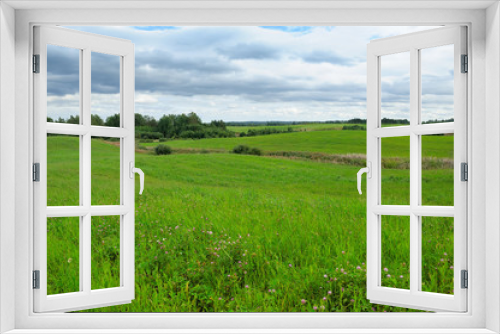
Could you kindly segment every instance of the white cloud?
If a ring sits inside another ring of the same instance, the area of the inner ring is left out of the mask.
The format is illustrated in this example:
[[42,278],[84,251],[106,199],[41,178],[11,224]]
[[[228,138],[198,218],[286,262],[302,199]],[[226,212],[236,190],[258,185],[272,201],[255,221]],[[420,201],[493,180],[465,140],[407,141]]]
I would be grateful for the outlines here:
[[[264,29],[260,27],[181,27],[174,29],[148,31],[131,27],[77,27],[81,30],[133,40],[136,50],[136,111],[159,118],[163,114],[195,111],[205,122],[213,119],[236,120],[323,120],[365,117],[366,109],[366,46],[371,39],[392,36],[431,28],[427,27],[346,27],[316,27],[281,30]],[[396,89],[398,81],[405,74],[394,67],[393,76],[386,81],[393,84],[385,104],[394,117],[403,117],[400,98]],[[109,114],[116,97],[111,94],[102,94],[94,107],[104,115]],[[439,71],[446,59],[436,54],[434,58],[439,61],[427,71]],[[433,116],[443,115],[447,109],[442,107],[428,113]],[[433,106],[439,105],[438,99],[432,98]]]

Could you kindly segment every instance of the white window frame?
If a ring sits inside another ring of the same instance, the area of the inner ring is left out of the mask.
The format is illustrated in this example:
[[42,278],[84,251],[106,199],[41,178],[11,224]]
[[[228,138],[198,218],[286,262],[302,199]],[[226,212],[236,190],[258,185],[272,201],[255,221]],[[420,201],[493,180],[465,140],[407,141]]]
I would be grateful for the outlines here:
[[[34,290],[34,312],[71,311],[129,303],[134,299],[135,283],[135,236],[135,201],[133,172],[135,157],[134,112],[135,63],[134,58],[134,46],[131,41],[52,26],[35,26],[34,31],[34,54],[39,55],[39,73],[33,76],[34,90],[34,162],[39,163],[39,181],[33,184],[34,200],[34,269],[39,271],[39,288]],[[64,124],[47,122],[47,44],[78,50],[80,70],[80,116],[81,124]],[[48,217],[77,217],[79,221],[79,241],[80,245],[79,258],[79,290],[76,292],[47,295],[48,282],[47,277],[47,221]],[[58,134],[78,136],[80,144],[79,161],[79,179],[80,183],[79,206],[47,206],[47,134]],[[93,52],[119,57],[120,69],[119,75],[120,113],[120,127],[91,126],[91,61]],[[120,285],[116,287],[91,290],[91,238],[92,220],[93,216],[119,216],[120,259],[119,263]],[[91,198],[91,138],[100,136],[118,138],[120,145],[120,205],[91,205]]]
[[[0,5],[0,66],[2,70],[0,116],[0,206],[1,211],[0,288],[2,299],[0,306],[1,331],[16,329],[13,333],[36,333],[38,329],[61,329],[65,333],[74,332],[78,329],[88,329],[88,333],[99,333],[114,329],[128,329],[127,333],[135,332],[131,328],[167,329],[163,332],[175,332],[175,328],[210,329],[214,332],[244,332],[244,328],[253,328],[257,332],[299,329],[293,332],[339,332],[343,328],[354,334],[356,328],[362,333],[381,332],[416,332],[410,328],[420,328],[419,332],[438,332],[491,333],[500,331],[500,267],[499,258],[500,231],[499,226],[500,176],[498,170],[500,160],[498,127],[500,123],[498,112],[500,108],[500,13],[497,2],[447,1],[422,2],[412,1],[398,1],[398,9],[389,9],[397,4],[382,1],[356,2],[334,1],[330,3],[299,1],[289,3],[272,1],[266,3],[233,5],[229,10],[222,7],[231,5],[213,1],[180,5],[185,9],[175,8],[175,2],[162,6],[171,8],[145,8],[149,5],[158,7],[163,5],[144,1],[143,5],[131,2],[136,9],[123,9],[105,10],[96,8],[119,6],[111,1],[83,1],[73,5],[68,2],[26,2],[8,1]],[[34,314],[31,285],[33,208],[30,175],[33,152],[32,141],[33,128],[31,59],[32,27],[36,24],[85,25],[375,25],[426,25],[463,24],[468,26],[469,40],[470,74],[468,78],[468,123],[470,163],[469,200],[468,207],[469,234],[468,252],[469,284],[468,295],[469,305],[467,313],[401,314],[199,314]],[[15,186],[15,212],[9,211],[9,196],[12,190],[5,190],[4,184]],[[15,122],[15,146],[7,135],[13,133],[5,129],[5,121]],[[35,9],[13,11],[9,5]],[[12,173],[15,167],[15,183],[11,181]],[[58,9],[60,5],[74,8]],[[10,67],[15,65],[15,75]],[[10,85],[15,80],[15,89]],[[8,92],[15,93],[15,99]]]
[[[461,287],[461,270],[467,270],[467,182],[461,181],[461,163],[467,163],[467,131],[466,127],[467,103],[467,73],[461,73],[461,55],[467,55],[466,26],[450,26],[370,41],[367,50],[367,162],[371,176],[367,180],[367,298],[373,303],[414,308],[427,310],[464,312],[467,308],[467,290]],[[421,50],[452,44],[454,56],[452,66],[454,70],[453,82],[454,90],[454,122],[437,124],[421,124]],[[453,247],[454,259],[453,263],[454,291],[452,295],[422,291],[422,217],[453,217],[454,243]],[[454,206],[430,206],[422,204],[421,171],[422,136],[430,134],[454,134],[454,182]],[[384,56],[396,54],[406,52],[409,57],[409,112],[410,124],[406,126],[383,127],[381,122],[382,90],[381,84],[382,60]],[[394,288],[382,286],[382,250],[384,246],[381,237],[383,216],[408,216],[409,226],[409,252],[410,284],[409,289]],[[382,138],[404,137],[409,139],[410,169],[410,196],[408,205],[385,205],[382,201]]]

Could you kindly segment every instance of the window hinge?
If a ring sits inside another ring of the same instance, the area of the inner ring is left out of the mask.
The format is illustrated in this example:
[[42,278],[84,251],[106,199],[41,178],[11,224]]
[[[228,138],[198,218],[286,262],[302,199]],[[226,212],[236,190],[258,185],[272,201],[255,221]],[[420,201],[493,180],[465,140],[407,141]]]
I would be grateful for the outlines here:
[[466,270],[462,270],[461,273],[461,288],[463,289],[467,289],[468,287],[468,271]]
[[32,285],[33,289],[40,289],[40,271],[38,270],[34,270],[32,280],[33,278],[33,283]]
[[33,166],[33,181],[35,182],[39,182],[40,180],[40,164],[38,163],[34,163]]
[[466,163],[461,163],[461,181],[468,181],[468,164]]
[[33,73],[39,73],[40,71],[40,55],[36,54],[34,54],[33,57]]
[[462,54],[461,57],[461,73],[468,73],[468,56],[464,54]]

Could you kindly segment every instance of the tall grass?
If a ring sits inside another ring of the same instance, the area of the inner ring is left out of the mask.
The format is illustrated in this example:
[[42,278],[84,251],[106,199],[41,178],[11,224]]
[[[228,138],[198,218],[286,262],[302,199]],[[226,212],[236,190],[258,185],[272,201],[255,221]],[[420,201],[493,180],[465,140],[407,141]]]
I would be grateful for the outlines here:
[[[136,154],[136,163],[146,174],[145,193],[136,197],[136,297],[130,304],[90,310],[96,312],[343,312],[412,311],[404,309],[372,304],[366,298],[366,199],[357,193],[355,175],[359,167],[341,164],[323,164],[310,161],[292,160],[220,153],[216,154],[188,154],[164,156]],[[66,238],[66,234],[78,235],[77,224],[67,224],[66,228],[53,229],[49,235],[49,286],[52,292],[78,290],[77,238]],[[426,228],[430,247],[424,247],[426,291],[447,292],[453,290],[453,282],[441,277],[450,277],[450,257],[453,253],[452,232],[448,229]],[[92,266],[98,269],[97,285],[107,282],[116,285],[116,271],[119,266],[119,255],[114,247],[119,243],[115,225],[106,218],[92,228],[93,251]],[[396,240],[409,229],[408,224],[399,224],[399,228],[387,234],[389,254],[404,254],[390,256],[386,266],[391,278],[386,284],[408,284],[408,265],[400,260],[409,250]],[[48,142],[49,157],[63,170],[67,163],[63,144],[76,140],[68,137],[49,137]],[[391,170],[382,181],[391,190],[389,195],[395,201],[408,194],[400,185],[403,170]],[[75,193],[62,191],[71,179],[52,178],[49,198],[70,200]],[[104,157],[116,154],[118,147],[94,139],[92,147],[95,155]],[[107,192],[114,194],[114,182],[120,176],[110,172],[106,177],[112,182],[101,182],[96,196],[103,198]],[[437,173],[430,176],[437,194],[444,183]],[[437,217],[434,226],[444,225]],[[446,261],[441,261],[445,253],[449,254]]]

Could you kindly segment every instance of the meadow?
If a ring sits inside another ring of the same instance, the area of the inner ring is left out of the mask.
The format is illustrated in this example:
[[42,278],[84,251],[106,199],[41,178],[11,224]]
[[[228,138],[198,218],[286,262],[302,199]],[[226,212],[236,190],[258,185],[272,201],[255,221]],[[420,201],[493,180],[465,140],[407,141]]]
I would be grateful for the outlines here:
[[[169,141],[165,143],[174,148],[174,155],[156,156],[146,149],[136,152],[136,165],[146,173],[145,194],[136,196],[136,297],[130,304],[90,310],[96,312],[406,312],[414,310],[371,304],[366,298],[366,197],[358,194],[356,187],[356,173],[360,167],[346,163],[333,163],[281,157],[231,154],[232,147],[242,144],[260,148],[268,154],[275,151],[319,152],[325,154],[365,154],[366,131],[333,131],[299,132],[253,137]],[[453,294],[453,221],[447,218],[426,218],[422,220],[423,239],[423,290]],[[48,289],[50,294],[78,291],[78,219],[53,218],[48,220]],[[48,137],[48,205],[69,205],[78,201],[78,138],[65,136]],[[119,217],[94,217],[92,223],[92,289],[119,285]],[[427,166],[423,173],[423,204],[452,205],[453,174],[447,161],[453,157],[453,136],[428,136],[423,139],[423,155],[437,162]],[[409,288],[409,217],[382,217],[382,246],[383,286]],[[92,205],[115,204],[119,196],[119,149],[115,143],[95,138],[92,143]],[[382,200],[384,204],[404,204],[409,197],[408,143],[406,139],[392,138],[383,142],[383,156],[395,158],[382,172]],[[209,150],[220,150],[216,155]]]

